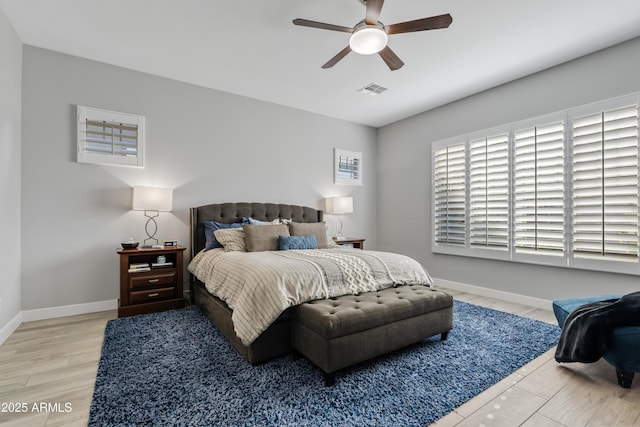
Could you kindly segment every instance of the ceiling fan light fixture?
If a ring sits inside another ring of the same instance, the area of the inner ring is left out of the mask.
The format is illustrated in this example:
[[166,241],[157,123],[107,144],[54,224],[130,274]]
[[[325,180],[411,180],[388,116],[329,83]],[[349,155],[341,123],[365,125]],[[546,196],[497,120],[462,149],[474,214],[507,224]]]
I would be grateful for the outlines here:
[[388,41],[388,36],[384,29],[377,25],[366,25],[356,29],[352,34],[349,41],[349,46],[354,52],[365,55],[375,54],[384,49]]

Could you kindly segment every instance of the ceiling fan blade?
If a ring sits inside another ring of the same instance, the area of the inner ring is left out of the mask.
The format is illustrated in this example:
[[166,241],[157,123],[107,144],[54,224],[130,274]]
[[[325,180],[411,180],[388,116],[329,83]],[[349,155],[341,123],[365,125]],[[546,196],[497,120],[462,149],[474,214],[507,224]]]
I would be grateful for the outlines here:
[[351,33],[354,31],[353,28],[349,27],[340,26],[332,24],[325,23],[298,18],[293,20],[293,24],[296,25],[309,27],[330,30]]
[[351,48],[348,46],[345,48],[337,54],[320,68],[327,69],[332,67],[342,59],[349,53],[351,52]]
[[366,0],[366,11],[365,20],[366,24],[373,25],[377,24],[380,15],[384,0]]
[[387,46],[378,53],[380,56],[392,71],[396,70],[402,67],[404,64],[404,62]]
[[452,18],[450,14],[446,14],[442,15],[436,16],[415,20],[385,26],[385,30],[389,35],[394,34],[405,33],[436,29],[447,28],[452,22]]

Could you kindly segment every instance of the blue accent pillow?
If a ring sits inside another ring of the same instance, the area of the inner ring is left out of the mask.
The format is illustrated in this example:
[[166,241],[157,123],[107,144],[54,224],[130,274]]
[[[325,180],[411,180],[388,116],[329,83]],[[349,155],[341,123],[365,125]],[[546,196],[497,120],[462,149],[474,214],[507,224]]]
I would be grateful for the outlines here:
[[307,249],[318,249],[317,239],[315,235],[289,236],[280,235],[278,239],[279,246],[279,250]]
[[244,217],[242,218],[242,222],[243,224],[262,225],[268,225],[277,224],[281,222],[277,221],[276,220],[272,221],[263,221],[255,219],[252,217]]
[[209,250],[215,248],[220,248],[223,246],[217,240],[214,235],[214,231],[221,229],[236,228],[241,228],[243,223],[235,223],[227,224],[214,221],[204,221],[203,224],[205,228],[205,246],[204,251]]

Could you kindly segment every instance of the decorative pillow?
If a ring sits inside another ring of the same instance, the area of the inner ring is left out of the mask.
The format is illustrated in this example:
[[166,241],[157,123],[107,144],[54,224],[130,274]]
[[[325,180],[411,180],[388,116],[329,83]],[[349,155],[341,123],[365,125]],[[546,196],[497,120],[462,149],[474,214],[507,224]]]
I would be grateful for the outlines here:
[[219,229],[214,232],[215,237],[221,244],[225,251],[239,251],[246,252],[245,237],[244,233],[242,228],[233,227],[233,228]]
[[[243,223],[245,224],[260,225],[279,224],[281,223],[279,218],[277,218],[271,221],[263,221],[257,220],[251,217],[243,217]],[[246,223],[245,221],[246,218]]]
[[203,224],[205,228],[205,251],[210,249],[222,247],[223,246],[216,238],[214,234],[215,231],[220,229],[237,228],[241,228],[243,224],[239,223],[233,223],[229,224],[212,221],[204,221]]
[[294,236],[298,236],[313,235],[316,237],[318,248],[325,249],[329,247],[328,243],[326,226],[325,222],[312,223],[308,223],[290,222],[289,225],[289,229],[290,235]]
[[242,224],[262,225],[277,224],[288,224],[293,221],[291,220],[293,219],[277,218],[271,221],[263,221],[255,219],[251,217],[243,217],[242,220]]
[[280,235],[289,236],[289,228],[285,225],[280,224],[256,225],[248,224],[243,226],[245,237],[246,248],[248,252],[265,251],[273,251],[278,250],[278,239]]
[[305,249],[318,249],[317,239],[316,239],[315,235],[293,236],[286,236],[280,235],[278,239],[279,241],[279,249],[282,250]]

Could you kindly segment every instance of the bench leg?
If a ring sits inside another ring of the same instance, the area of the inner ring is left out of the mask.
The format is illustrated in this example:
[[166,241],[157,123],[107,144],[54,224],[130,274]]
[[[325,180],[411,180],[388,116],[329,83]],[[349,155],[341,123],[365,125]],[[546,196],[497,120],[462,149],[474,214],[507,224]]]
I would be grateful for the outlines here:
[[443,341],[447,339],[449,331],[448,331],[441,333],[441,340]]
[[616,372],[619,385],[624,388],[631,388],[632,383],[634,376],[634,372],[628,372],[620,370],[616,368]]
[[325,386],[329,387],[334,385],[335,383],[335,373],[324,373],[324,378]]

